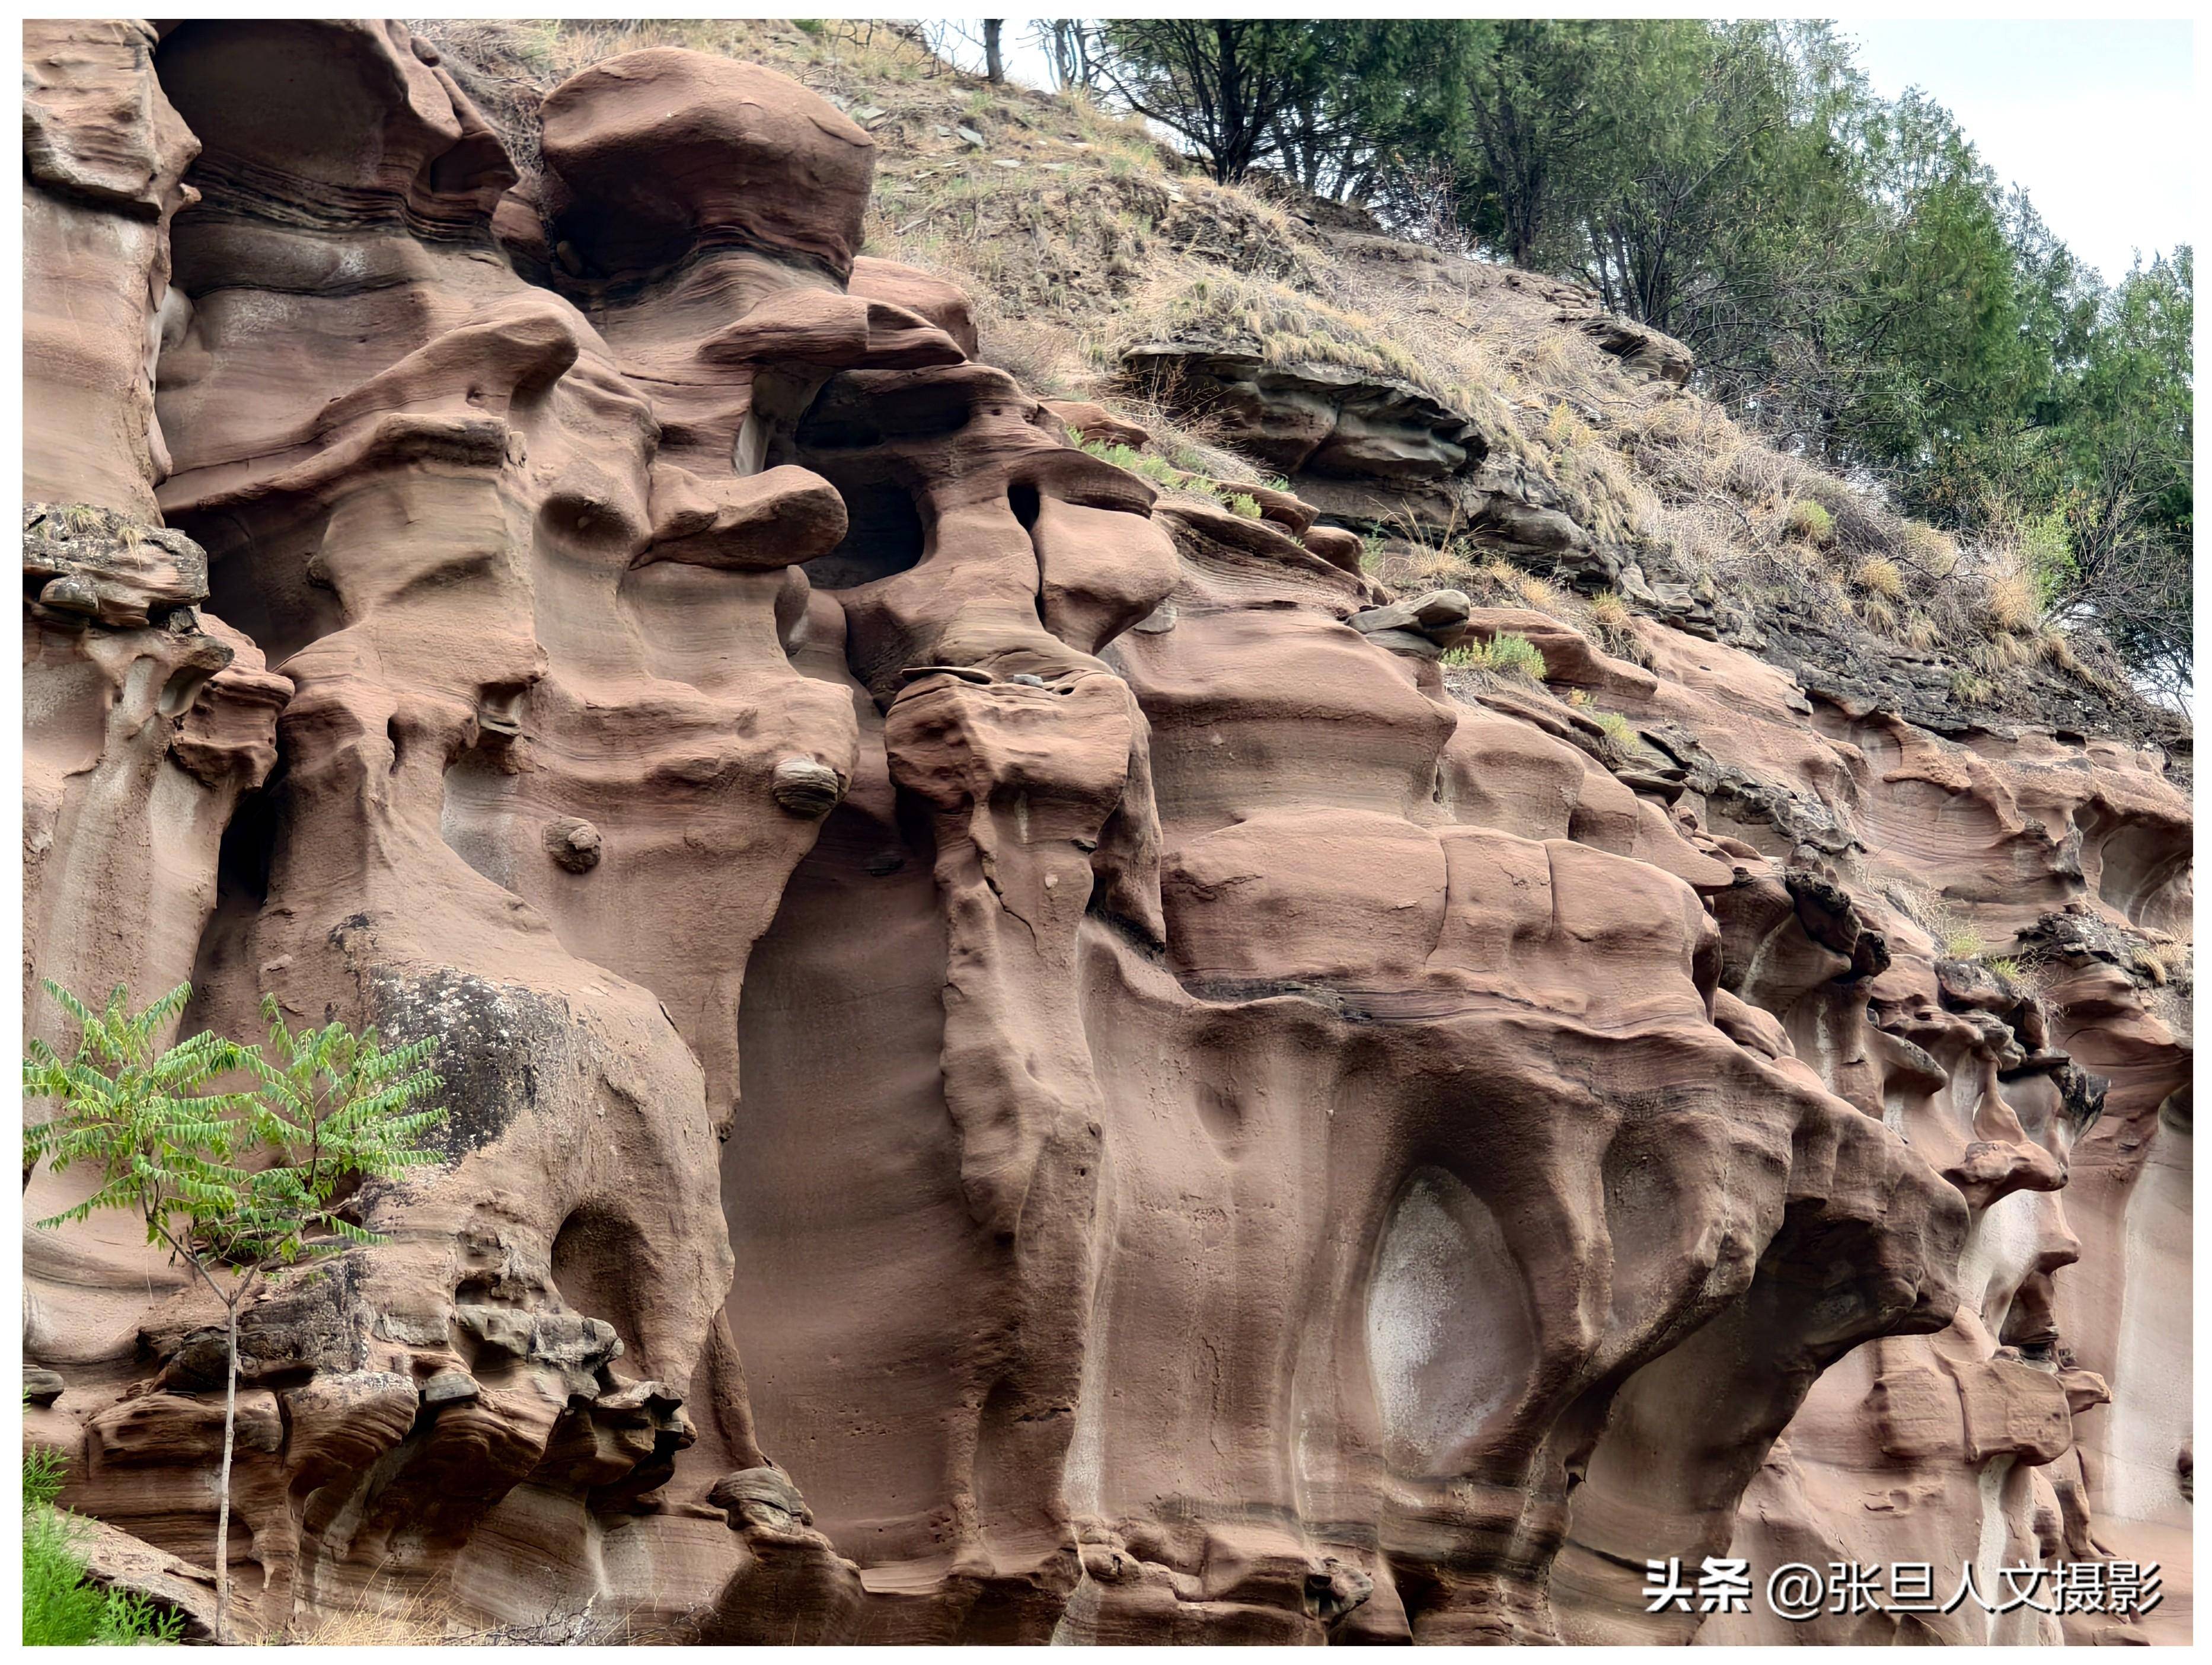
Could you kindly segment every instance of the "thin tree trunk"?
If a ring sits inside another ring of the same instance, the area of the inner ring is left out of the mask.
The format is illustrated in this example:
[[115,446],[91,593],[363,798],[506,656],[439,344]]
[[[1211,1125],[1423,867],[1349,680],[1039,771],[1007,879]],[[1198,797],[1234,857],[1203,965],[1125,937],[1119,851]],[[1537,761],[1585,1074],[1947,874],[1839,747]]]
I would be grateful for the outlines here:
[[983,20],[987,79],[993,83],[1001,82],[1005,76],[1000,40],[1003,20]]
[[227,1381],[222,1453],[219,1474],[219,1506],[216,1558],[217,1601],[215,1637],[218,1644],[227,1644],[229,1639],[228,1622],[229,1594],[228,1560],[228,1535],[230,1504],[230,1479],[234,1446],[238,1351],[237,1304],[234,1303],[228,1307]]

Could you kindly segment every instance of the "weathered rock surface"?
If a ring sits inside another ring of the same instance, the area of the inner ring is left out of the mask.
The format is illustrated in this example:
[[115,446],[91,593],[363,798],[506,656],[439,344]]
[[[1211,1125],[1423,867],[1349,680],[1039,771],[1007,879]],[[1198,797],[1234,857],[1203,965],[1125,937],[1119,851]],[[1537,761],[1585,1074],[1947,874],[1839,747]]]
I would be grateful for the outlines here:
[[[250,1034],[258,1002],[440,1040],[451,1115],[441,1163],[362,1198],[384,1242],[285,1280],[244,1315],[231,1571],[242,1629],[268,1638],[428,1598],[487,1624],[534,1625],[591,1601],[644,1635],[696,1643],[2178,1640],[2189,1613],[2189,1023],[2172,945],[2189,920],[2191,805],[2159,753],[2081,732],[1972,727],[1765,659],[1647,586],[1627,642],[1442,589],[1395,597],[1364,574],[1344,505],[1485,477],[1482,436],[1421,390],[1182,353],[1295,491],[1255,490],[1259,519],[1169,496],[1066,441],[1145,436],[1099,406],[1041,404],[978,352],[969,300],[940,278],[859,254],[875,142],[836,107],[765,69],[664,48],[608,59],[544,100],[541,176],[526,180],[436,49],[391,22],[28,25],[26,381],[58,415],[26,453],[26,979],[149,995],[191,976],[189,1026]],[[71,1455],[65,1497],[139,1559],[114,1576],[192,1607],[212,1540],[223,1356],[215,1308],[114,1217],[26,1242],[27,1436]],[[2163,1561],[2166,1603],[2147,1617],[1649,1613],[1645,1560],[1736,1554],[1753,1563],[1926,1560],[1942,1596],[1968,1566]],[[1528,496],[1498,492],[1479,530],[1498,544],[1600,555]],[[1684,380],[1674,343],[1577,314],[1627,376]],[[1513,631],[1542,651],[1544,682],[1471,674],[1452,650]],[[88,1176],[38,1174],[30,1218],[81,1198]]]

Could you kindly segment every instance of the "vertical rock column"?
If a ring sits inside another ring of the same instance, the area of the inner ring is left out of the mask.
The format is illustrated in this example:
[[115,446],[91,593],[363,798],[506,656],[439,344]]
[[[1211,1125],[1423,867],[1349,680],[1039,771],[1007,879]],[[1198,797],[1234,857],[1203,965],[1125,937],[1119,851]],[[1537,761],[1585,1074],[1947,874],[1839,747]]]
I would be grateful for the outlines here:
[[207,596],[207,561],[195,542],[163,525],[153,491],[171,465],[155,414],[152,380],[159,342],[178,310],[169,286],[171,217],[198,197],[182,179],[200,147],[155,78],[155,28],[143,21],[32,21],[25,23],[24,531],[26,1020],[31,1033],[58,1039],[65,1020],[36,988],[43,977],[93,1000],[123,982],[140,1005],[190,976],[200,931],[214,903],[216,849],[240,793],[261,783],[274,762],[272,721],[290,686],[266,671],[254,645],[199,611]]

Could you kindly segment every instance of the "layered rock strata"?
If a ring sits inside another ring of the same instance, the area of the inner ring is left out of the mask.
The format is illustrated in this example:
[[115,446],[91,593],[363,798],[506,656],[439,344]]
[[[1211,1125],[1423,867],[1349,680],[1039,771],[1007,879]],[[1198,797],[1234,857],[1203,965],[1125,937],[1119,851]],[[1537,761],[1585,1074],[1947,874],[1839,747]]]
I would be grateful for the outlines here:
[[[529,179],[432,46],[397,23],[216,21],[27,26],[27,386],[26,636],[26,987],[196,988],[184,1027],[248,1035],[258,1004],[439,1040],[450,1115],[439,1164],[359,1199],[382,1238],[281,1283],[245,1315],[230,1572],[241,1630],[274,1638],[362,1609],[533,1626],[592,1602],[648,1638],[700,1642],[2168,1640],[2187,1616],[2188,1018],[2157,953],[2188,928],[2190,803],[2162,755],[2068,732],[1929,727],[1647,617],[1608,647],[1550,618],[1381,590],[1320,501],[1257,488],[1258,518],[1167,500],[1067,437],[1143,435],[1097,406],[1044,406],[979,353],[969,299],[930,275],[860,255],[873,142],[829,103],[764,69],[668,49],[599,63],[547,97]],[[27,1436],[70,1455],[68,1502],[180,1589],[204,1586],[222,1414],[216,1309],[113,1217],[27,1239]],[[1966,1565],[2163,1560],[2167,1601],[2147,1618],[1650,1613],[1644,1561],[1733,1554],[1753,1563],[1928,1560],[1947,1589]],[[1205,369],[1254,413],[1255,457],[1373,495],[1480,465],[1480,439],[1419,398],[1308,387],[1224,360]],[[1674,343],[1577,315],[1631,377],[1686,378]],[[1471,675],[1450,650],[1513,632],[1541,648],[1542,681]],[[85,1195],[86,1176],[37,1174],[30,1218]],[[1965,957],[1949,921],[2023,963]]]

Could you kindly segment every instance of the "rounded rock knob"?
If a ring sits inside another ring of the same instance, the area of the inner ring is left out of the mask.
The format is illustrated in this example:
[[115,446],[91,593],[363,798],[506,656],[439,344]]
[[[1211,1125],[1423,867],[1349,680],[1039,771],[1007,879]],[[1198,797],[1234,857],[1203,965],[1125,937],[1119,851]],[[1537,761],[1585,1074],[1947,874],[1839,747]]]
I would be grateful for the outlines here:
[[603,841],[597,829],[589,822],[578,817],[564,817],[548,823],[544,829],[544,844],[550,856],[559,866],[572,873],[587,872],[599,864],[603,852]]
[[779,761],[773,773],[771,790],[775,801],[788,812],[812,819],[825,815],[841,801],[845,786],[836,771],[812,758],[793,756]]

